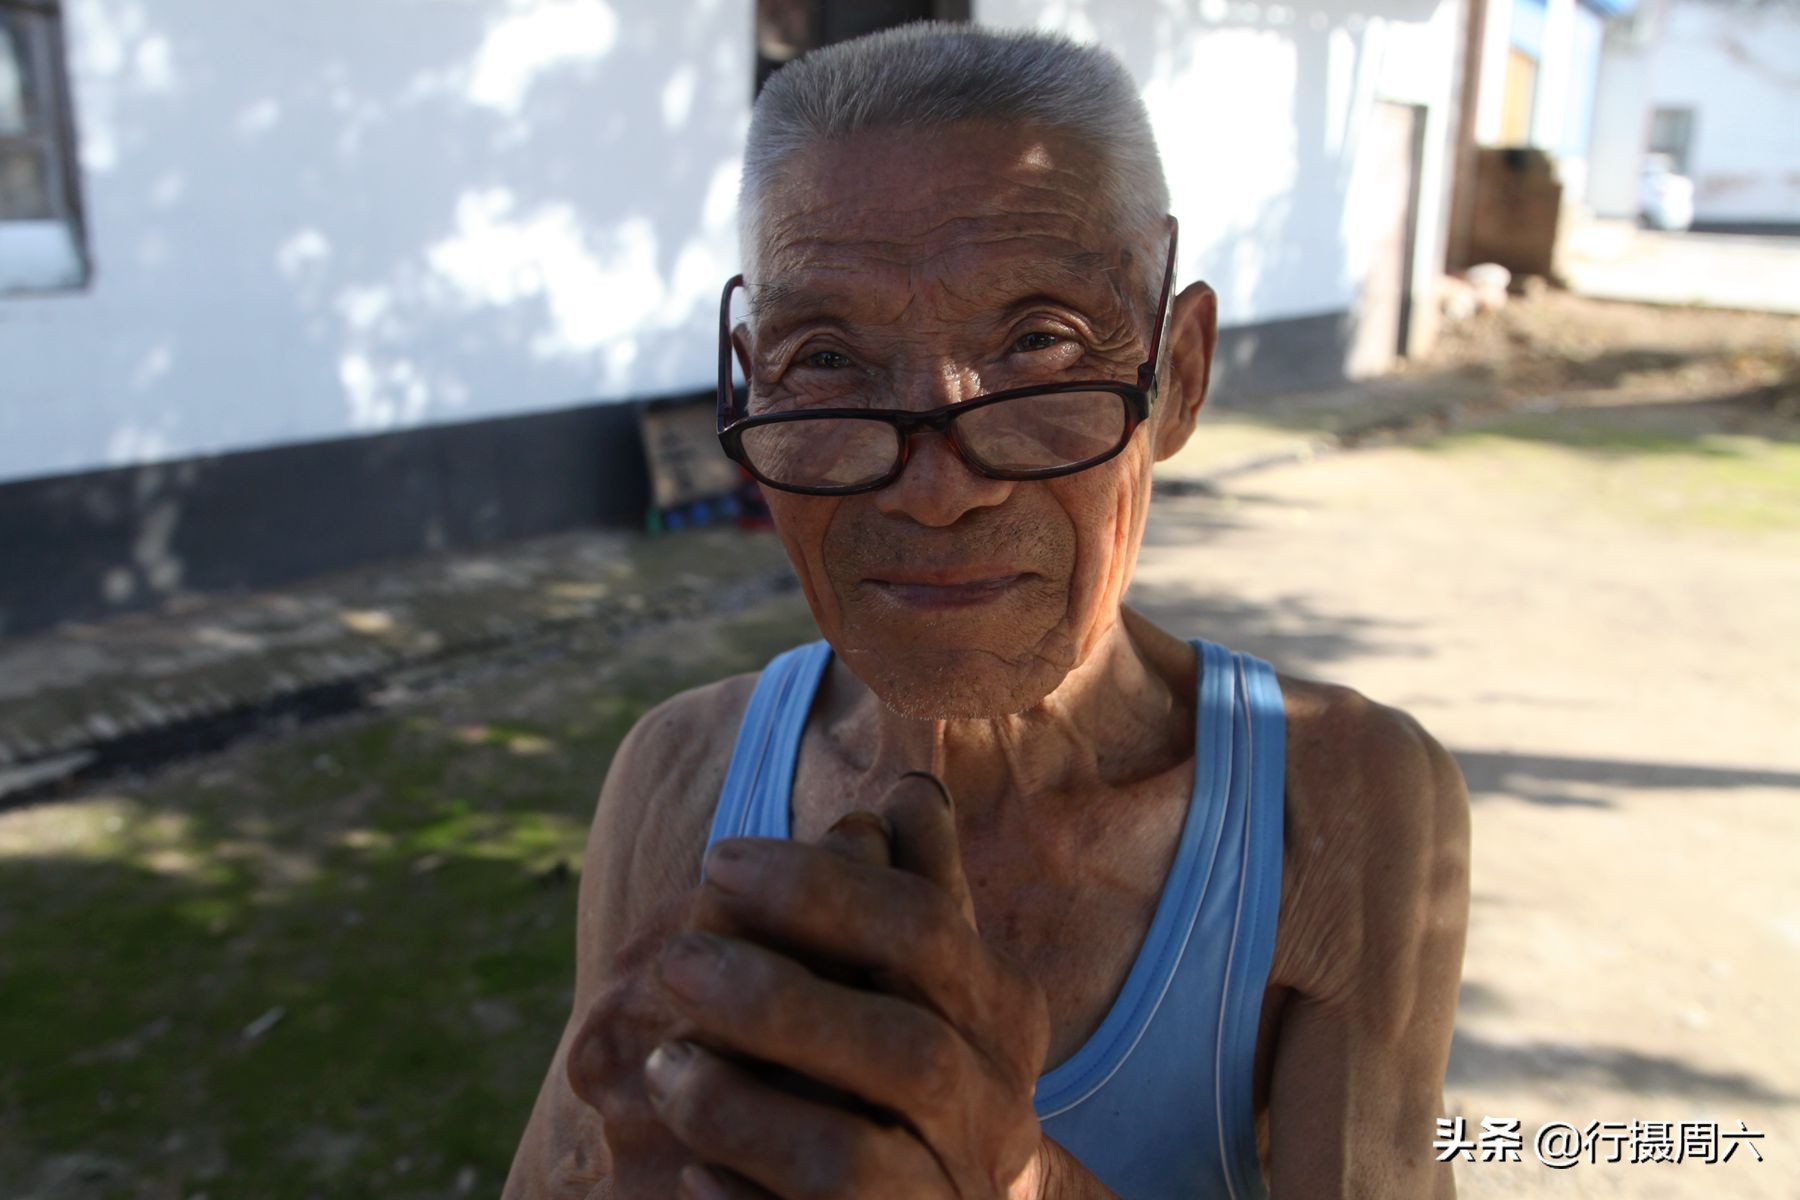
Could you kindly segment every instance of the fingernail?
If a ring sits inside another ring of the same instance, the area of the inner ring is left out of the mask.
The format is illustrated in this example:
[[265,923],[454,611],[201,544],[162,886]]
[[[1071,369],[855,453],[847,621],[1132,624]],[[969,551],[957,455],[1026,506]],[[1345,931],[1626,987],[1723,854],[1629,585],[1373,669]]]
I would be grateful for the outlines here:
[[761,850],[741,839],[732,839],[716,843],[707,854],[703,868],[706,879],[715,886],[727,892],[744,892],[753,889],[762,870],[763,856]]
[[900,779],[915,778],[927,781],[936,788],[942,801],[947,808],[954,808],[953,802],[947,787],[942,780],[932,773],[924,771],[909,771],[901,774]]
[[660,1105],[668,1098],[693,1060],[693,1048],[685,1042],[669,1042],[659,1045],[647,1058],[644,1068],[646,1087],[652,1101]]
[[864,810],[857,810],[846,814],[837,819],[830,827],[828,832],[834,833],[847,829],[853,825],[859,824],[872,826],[884,837],[892,840],[892,830],[888,821],[880,814]]
[[733,1200],[732,1196],[719,1181],[717,1176],[708,1168],[696,1165],[689,1165],[682,1170],[679,1176],[681,1195],[688,1200]]
[[674,938],[668,942],[658,960],[658,974],[665,986],[684,998],[695,1001],[705,1000],[713,990],[723,965],[724,948],[716,938],[702,934],[690,934]]

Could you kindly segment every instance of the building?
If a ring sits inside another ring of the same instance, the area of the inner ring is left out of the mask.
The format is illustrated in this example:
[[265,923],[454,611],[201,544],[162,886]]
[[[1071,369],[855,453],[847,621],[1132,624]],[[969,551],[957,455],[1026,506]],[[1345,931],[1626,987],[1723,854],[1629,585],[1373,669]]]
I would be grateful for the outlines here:
[[1646,149],[1669,156],[1673,169],[1693,180],[1696,225],[1722,228],[1773,227],[1800,228],[1800,6],[1737,0],[1673,0],[1667,9],[1651,60]]
[[265,586],[322,569],[600,522],[640,521],[646,499],[635,402],[704,392],[712,384],[717,290],[738,265],[734,213],[739,153],[758,76],[803,44],[926,15],[1056,30],[1108,45],[1137,73],[1157,129],[1183,229],[1181,278],[1208,277],[1219,291],[1225,324],[1218,375],[1225,389],[1284,388],[1381,368],[1432,334],[1431,293],[1441,255],[1463,12],[1460,0],[1326,0],[1316,3],[975,0],[971,3],[589,0],[320,0],[304,7],[263,0],[0,0],[0,634],[152,603],[177,592]]
[[1565,190],[1577,196],[1584,192],[1593,134],[1593,118],[1606,24],[1630,12],[1632,0],[1487,0],[1481,64],[1481,88],[1474,135],[1477,145],[1493,147],[1533,147],[1554,155]]
[[1579,205],[1589,185],[1591,165],[1615,149],[1616,138],[1601,131],[1603,48],[1621,22],[1629,20],[1635,0],[1470,0],[1463,99],[1447,267],[1458,271],[1483,260],[1498,261],[1519,273],[1550,275],[1564,208]]
[[1606,31],[1595,118],[1596,157],[1586,199],[1591,211],[1603,218],[1637,219],[1646,155],[1665,155],[1671,169],[1694,182],[1694,215],[1696,226],[1731,229],[1800,228],[1800,68],[1800,10],[1789,4],[1740,0],[1655,0]]

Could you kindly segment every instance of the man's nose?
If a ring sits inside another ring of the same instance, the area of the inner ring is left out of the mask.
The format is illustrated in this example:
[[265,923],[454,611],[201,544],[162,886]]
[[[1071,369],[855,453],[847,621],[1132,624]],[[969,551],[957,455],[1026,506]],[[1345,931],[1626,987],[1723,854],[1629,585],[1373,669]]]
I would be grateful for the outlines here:
[[962,460],[945,435],[923,429],[912,436],[907,462],[898,479],[873,494],[878,508],[884,515],[902,516],[929,527],[948,527],[972,510],[1001,504],[1009,495],[1015,483],[979,475]]

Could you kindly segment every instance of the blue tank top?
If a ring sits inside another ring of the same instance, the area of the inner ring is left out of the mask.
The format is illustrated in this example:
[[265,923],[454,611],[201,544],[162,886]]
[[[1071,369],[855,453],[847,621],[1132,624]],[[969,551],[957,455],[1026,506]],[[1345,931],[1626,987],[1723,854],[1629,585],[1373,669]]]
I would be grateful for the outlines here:
[[[1285,775],[1285,721],[1279,685],[1267,662],[1196,639],[1199,670],[1195,782],[1176,853],[1147,934],[1122,989],[1096,1032],[1072,1057],[1039,1077],[1033,1101],[1044,1130],[1123,1200],[1260,1200],[1268,1196],[1257,1153],[1253,1112],[1253,1076],[1261,1003],[1271,964],[1280,891]],[[805,720],[832,653],[820,641],[780,655],[763,671],[745,713],[709,837],[790,837],[790,798]]]

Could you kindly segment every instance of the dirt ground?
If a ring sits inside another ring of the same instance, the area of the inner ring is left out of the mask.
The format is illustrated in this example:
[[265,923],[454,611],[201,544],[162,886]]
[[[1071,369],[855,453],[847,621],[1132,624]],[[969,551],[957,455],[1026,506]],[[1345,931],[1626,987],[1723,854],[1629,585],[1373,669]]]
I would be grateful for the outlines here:
[[[1800,319],[1597,305],[1553,293],[1449,334],[1435,362],[1368,389],[1399,416],[1391,439],[1348,435],[1347,411],[1304,396],[1220,406],[1157,500],[1131,600],[1168,628],[1259,653],[1287,672],[1343,682],[1413,713],[1458,756],[1473,795],[1473,909],[1446,1116],[1520,1119],[1524,1161],[1462,1164],[1462,1196],[1800,1197],[1800,736]],[[734,619],[679,623],[627,643],[573,637],[557,655],[272,741],[0,814],[0,1131],[0,1195],[39,1197],[416,1197],[495,1193],[567,1003],[572,880],[593,791],[624,728],[668,689],[753,665],[809,633],[803,606],[790,592]],[[1530,1138],[1545,1121],[1704,1122],[1762,1133],[1725,1164],[1540,1166]],[[1207,482],[1207,456],[1299,444],[1307,453]]]

